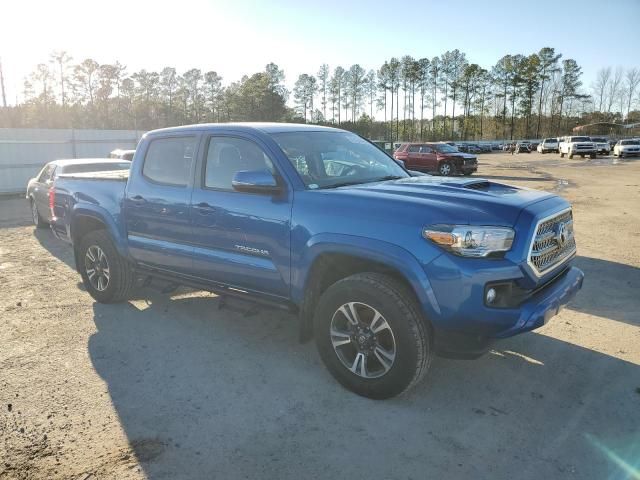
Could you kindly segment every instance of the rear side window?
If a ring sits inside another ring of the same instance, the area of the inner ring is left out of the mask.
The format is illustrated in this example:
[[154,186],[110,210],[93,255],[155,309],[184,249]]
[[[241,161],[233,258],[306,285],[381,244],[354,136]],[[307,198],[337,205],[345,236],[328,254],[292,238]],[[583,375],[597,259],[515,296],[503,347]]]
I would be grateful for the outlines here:
[[155,182],[168,185],[181,186],[188,186],[193,161],[196,142],[195,137],[172,137],[152,140],[146,153],[142,172],[144,177]]
[[274,173],[274,168],[270,159],[258,145],[249,140],[233,137],[211,137],[206,158],[204,183],[205,187],[210,188],[228,190],[233,190],[232,181],[237,171],[262,170],[266,169]]
[[52,165],[47,165],[42,171],[38,178],[38,182],[43,183],[47,182],[48,180],[52,179],[56,166],[51,164]]
[[420,145],[410,145],[408,148],[408,152],[411,153],[416,153],[420,152]]

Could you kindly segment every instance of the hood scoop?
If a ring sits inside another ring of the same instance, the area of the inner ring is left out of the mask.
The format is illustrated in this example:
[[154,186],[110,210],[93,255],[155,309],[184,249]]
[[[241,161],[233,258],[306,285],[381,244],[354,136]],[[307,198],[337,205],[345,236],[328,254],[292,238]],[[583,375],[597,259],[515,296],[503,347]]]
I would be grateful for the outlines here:
[[474,181],[470,183],[464,185],[464,188],[474,190],[489,190],[491,185],[488,181],[484,180],[480,180],[478,181]]

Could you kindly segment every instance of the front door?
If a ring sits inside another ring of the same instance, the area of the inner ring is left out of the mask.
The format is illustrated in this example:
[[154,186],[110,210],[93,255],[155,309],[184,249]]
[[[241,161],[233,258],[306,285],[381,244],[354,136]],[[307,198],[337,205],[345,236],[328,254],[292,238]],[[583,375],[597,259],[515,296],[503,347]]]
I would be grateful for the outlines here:
[[136,171],[131,173],[125,196],[124,207],[130,255],[141,264],[173,272],[187,273],[191,272],[193,247],[191,245],[190,201],[192,191],[195,154],[199,138],[195,136],[178,136],[153,139],[149,142],[145,151],[140,153],[144,156],[143,161],[136,164]]
[[203,140],[203,146],[191,202],[191,215],[193,228],[194,258],[194,271],[199,277],[243,290],[254,291],[287,298],[290,273],[290,239],[291,191],[287,189],[280,178],[284,190],[277,194],[258,194],[237,192],[232,187],[232,179],[237,171],[269,169],[279,179],[278,172],[267,149],[256,139],[240,135],[214,135]]
[[423,167],[422,170],[431,171],[436,171],[438,166],[437,163],[437,155],[434,149],[427,145],[421,146],[420,155],[421,159],[420,162]]

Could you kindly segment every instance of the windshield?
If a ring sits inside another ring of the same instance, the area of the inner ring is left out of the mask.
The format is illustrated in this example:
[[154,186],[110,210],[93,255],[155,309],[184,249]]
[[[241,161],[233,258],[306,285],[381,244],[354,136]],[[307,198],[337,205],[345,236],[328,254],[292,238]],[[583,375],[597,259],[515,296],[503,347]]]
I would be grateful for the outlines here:
[[61,173],[67,174],[74,173],[79,173],[98,172],[102,171],[125,170],[129,170],[131,163],[129,162],[123,162],[121,163],[92,163],[82,164],[68,165],[63,167]]
[[621,142],[621,145],[640,145],[640,141],[636,140],[626,140]]
[[571,137],[571,142],[591,142],[591,139],[588,137]]
[[433,145],[429,145],[438,152],[441,153],[456,153],[460,151],[458,149],[447,144],[431,144]]
[[591,137],[591,141],[599,143],[605,143],[608,141],[604,138],[594,137]]
[[410,176],[395,161],[379,149],[357,135],[346,132],[289,132],[283,133],[271,134],[298,172],[305,185],[310,189],[327,188],[400,178],[404,178]]

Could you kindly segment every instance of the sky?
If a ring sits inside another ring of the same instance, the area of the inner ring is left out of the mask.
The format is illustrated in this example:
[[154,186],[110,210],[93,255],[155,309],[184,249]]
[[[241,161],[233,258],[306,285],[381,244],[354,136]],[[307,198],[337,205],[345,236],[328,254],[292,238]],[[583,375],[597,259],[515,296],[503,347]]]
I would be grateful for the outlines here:
[[591,84],[598,69],[608,66],[640,67],[640,0],[553,0],[455,0],[337,1],[272,0],[264,1],[218,0],[145,1],[141,0],[3,0],[0,4],[0,57],[3,66],[8,104],[21,98],[23,79],[40,63],[47,63],[53,50],[67,50],[76,62],[90,57],[101,63],[122,62],[130,73],[143,68],[158,71],[167,66],[175,66],[180,73],[192,68],[218,71],[225,84],[262,69],[267,63],[274,62],[284,69],[289,89],[301,73],[315,74],[322,63],[348,68],[353,62],[375,70],[391,56],[431,57],[456,48],[466,53],[468,60],[489,69],[502,56],[509,53],[531,54],[546,46],[553,47],[566,58],[574,58],[583,69],[585,89]]

